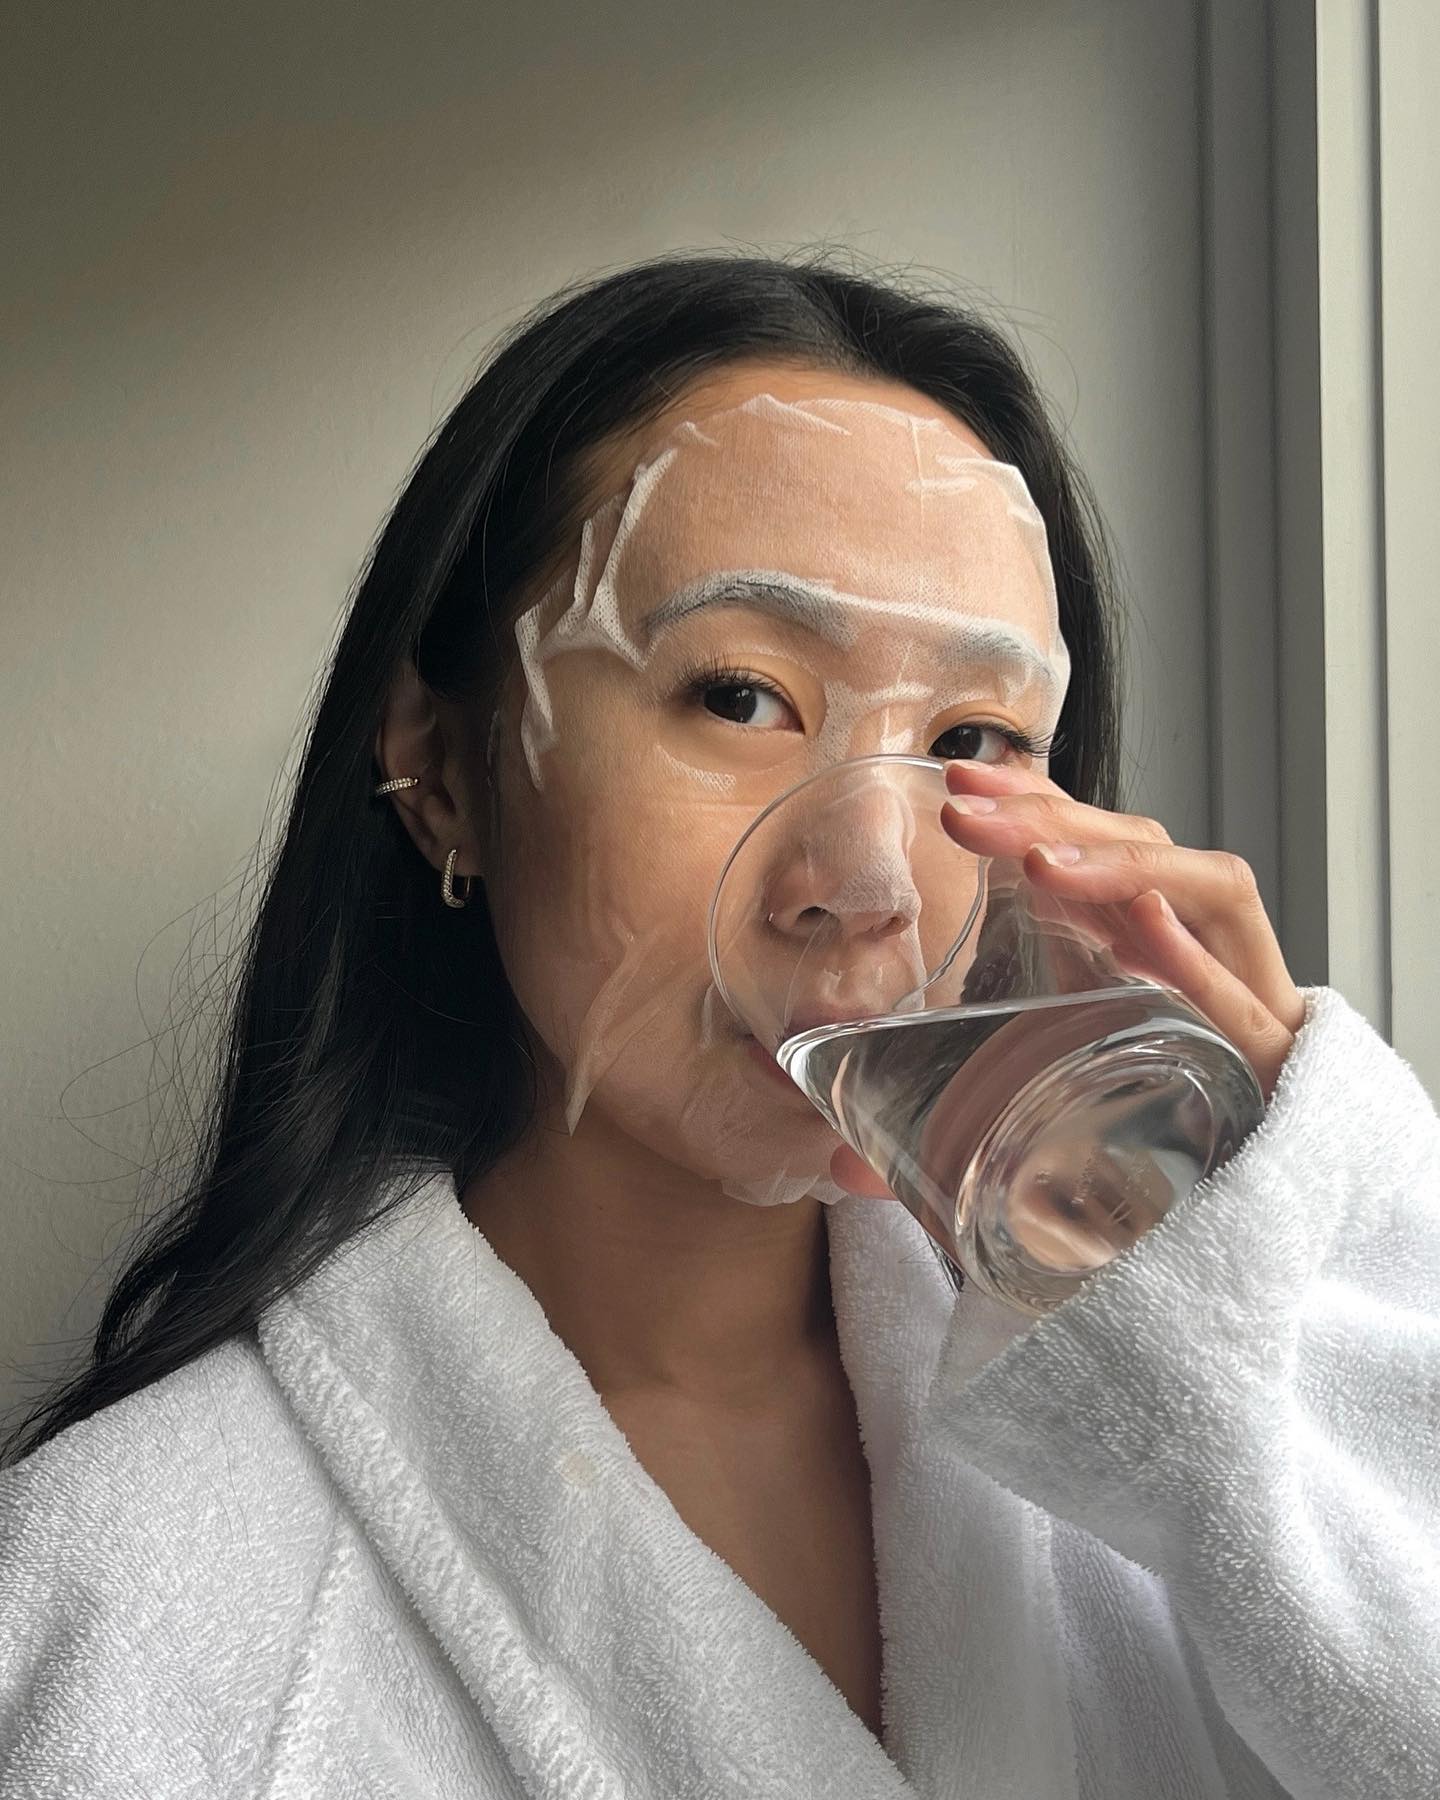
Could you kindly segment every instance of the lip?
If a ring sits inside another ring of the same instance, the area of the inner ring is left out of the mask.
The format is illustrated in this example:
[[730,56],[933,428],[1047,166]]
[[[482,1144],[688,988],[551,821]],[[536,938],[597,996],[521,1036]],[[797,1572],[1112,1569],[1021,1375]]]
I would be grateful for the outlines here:
[[816,1028],[853,1024],[870,1017],[878,1016],[876,1012],[853,1008],[849,1009],[813,1009],[797,1013],[788,1022],[786,1037],[793,1038]]
[[799,1095],[799,1089],[775,1058],[754,1036],[746,1036],[743,1040],[743,1049],[773,1079],[781,1083],[789,1092]]

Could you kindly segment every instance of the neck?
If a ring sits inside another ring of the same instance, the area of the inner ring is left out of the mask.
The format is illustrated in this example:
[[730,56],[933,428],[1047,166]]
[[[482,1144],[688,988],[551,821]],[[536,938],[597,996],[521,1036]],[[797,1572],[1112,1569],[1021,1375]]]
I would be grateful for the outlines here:
[[762,1405],[791,1386],[798,1370],[834,1347],[826,1226],[819,1200],[760,1208],[726,1196],[720,1188],[654,1155],[587,1110],[573,1135],[543,1127],[483,1175],[467,1183],[459,1199],[468,1218],[535,1295],[555,1332],[572,1350],[599,1392],[611,1397],[642,1389],[667,1389],[693,1400],[731,1406]]

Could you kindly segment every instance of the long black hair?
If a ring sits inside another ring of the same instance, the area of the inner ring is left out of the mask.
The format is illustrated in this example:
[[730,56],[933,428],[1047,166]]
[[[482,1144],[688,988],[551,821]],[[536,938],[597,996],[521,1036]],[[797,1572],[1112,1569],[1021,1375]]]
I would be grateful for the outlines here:
[[0,1448],[0,1467],[238,1333],[333,1250],[446,1168],[461,1189],[525,1134],[537,1097],[520,1016],[501,967],[482,891],[461,911],[439,905],[436,878],[386,799],[373,799],[375,739],[390,683],[407,658],[435,694],[491,707],[509,667],[520,592],[571,543],[587,508],[583,461],[611,432],[645,423],[690,380],[729,363],[761,357],[908,383],[972,428],[998,458],[1019,466],[1046,525],[1072,675],[1049,768],[1072,796],[1111,810],[1118,805],[1120,613],[1100,519],[1018,351],[1004,332],[950,295],[843,267],[828,253],[779,259],[680,252],[568,287],[510,329],[423,452],[369,554],[313,710],[283,836],[272,856],[227,1006],[214,1088],[181,1189],[137,1238],[103,1308],[87,1363],[29,1412]]

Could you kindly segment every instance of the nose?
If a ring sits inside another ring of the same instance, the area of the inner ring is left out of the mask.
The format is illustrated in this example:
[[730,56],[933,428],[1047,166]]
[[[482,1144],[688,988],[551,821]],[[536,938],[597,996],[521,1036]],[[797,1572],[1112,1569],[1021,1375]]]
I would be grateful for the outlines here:
[[785,937],[809,940],[821,932],[848,942],[887,940],[908,932],[920,917],[921,905],[909,856],[915,833],[914,816],[903,793],[878,786],[827,804],[787,841],[785,861],[773,870],[766,894],[768,924]]

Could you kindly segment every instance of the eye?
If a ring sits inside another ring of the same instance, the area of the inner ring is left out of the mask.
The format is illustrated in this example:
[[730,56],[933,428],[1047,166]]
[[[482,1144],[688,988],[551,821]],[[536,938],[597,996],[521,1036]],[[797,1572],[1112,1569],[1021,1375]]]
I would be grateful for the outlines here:
[[704,690],[703,703],[707,710],[734,723],[772,729],[785,723],[790,710],[774,691],[758,684],[729,682],[712,684]]
[[1003,755],[987,758],[977,755],[977,739],[987,733],[1002,740],[1019,757],[1037,758],[1045,755],[1052,747],[1051,740],[1036,738],[1013,727],[985,721],[968,721],[952,727],[935,740],[928,754],[943,760],[974,760],[999,762],[1005,760]]
[[756,675],[743,669],[715,666],[696,670],[684,677],[684,690],[687,698],[713,715],[730,723],[761,730],[783,729],[790,725],[798,725],[793,709],[779,691]]

